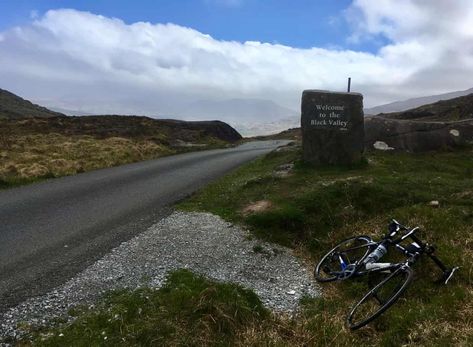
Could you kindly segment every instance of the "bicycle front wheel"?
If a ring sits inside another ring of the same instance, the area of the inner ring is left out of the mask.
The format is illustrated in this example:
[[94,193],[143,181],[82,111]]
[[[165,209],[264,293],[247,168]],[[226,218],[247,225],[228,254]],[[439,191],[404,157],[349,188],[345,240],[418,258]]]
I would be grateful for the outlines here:
[[314,271],[314,275],[317,281],[322,282],[328,282],[340,279],[345,279],[349,277],[356,268],[356,267],[372,250],[374,244],[371,238],[367,236],[355,236],[342,241],[325,255],[316,266]]
[[362,327],[376,318],[388,309],[392,305],[393,305],[406,289],[412,280],[413,273],[411,268],[406,266],[401,266],[391,273],[385,274],[381,272],[377,272],[376,275],[384,277],[358,302],[354,305],[347,317],[347,324],[350,329],[354,330]]

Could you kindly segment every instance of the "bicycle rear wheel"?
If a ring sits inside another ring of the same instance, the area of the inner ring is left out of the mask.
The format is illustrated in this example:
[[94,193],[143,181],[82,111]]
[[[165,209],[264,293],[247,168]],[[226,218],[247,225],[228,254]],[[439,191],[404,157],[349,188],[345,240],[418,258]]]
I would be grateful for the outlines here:
[[357,265],[368,256],[374,246],[371,238],[367,236],[355,236],[342,241],[325,255],[316,266],[314,271],[314,275],[317,281],[322,282],[328,282],[340,279],[345,279],[351,276]]
[[385,274],[378,272],[376,274],[384,277],[357,303],[353,307],[347,317],[347,324],[350,329],[354,330],[362,327],[376,318],[388,309],[392,305],[396,302],[396,301],[407,288],[412,280],[413,273],[411,268],[406,266],[401,266],[391,273]]

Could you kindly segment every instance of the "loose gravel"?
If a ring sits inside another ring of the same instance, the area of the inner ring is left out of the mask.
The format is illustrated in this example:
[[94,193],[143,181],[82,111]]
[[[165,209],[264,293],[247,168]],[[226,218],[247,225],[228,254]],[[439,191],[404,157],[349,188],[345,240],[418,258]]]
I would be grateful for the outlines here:
[[68,310],[78,305],[93,305],[101,295],[110,290],[122,288],[133,289],[144,286],[159,288],[164,282],[168,271],[184,268],[216,280],[237,283],[255,291],[267,307],[275,311],[294,312],[302,296],[318,296],[319,292],[308,270],[292,253],[290,249],[257,240],[252,240],[251,235],[240,227],[230,224],[219,217],[208,213],[193,213],[175,212],[129,241],[123,243],[75,277],[46,295],[30,299],[8,311],[0,317],[0,336],[17,337],[23,333],[17,326],[42,326],[48,324],[54,318],[60,317],[70,319],[67,315]]

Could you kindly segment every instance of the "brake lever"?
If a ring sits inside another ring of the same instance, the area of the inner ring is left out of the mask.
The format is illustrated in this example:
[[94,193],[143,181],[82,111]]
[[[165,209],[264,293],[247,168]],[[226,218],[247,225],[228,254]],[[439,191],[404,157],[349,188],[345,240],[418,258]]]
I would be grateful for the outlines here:
[[399,243],[400,242],[404,240],[410,236],[412,235],[419,230],[419,227],[415,227],[399,239]]

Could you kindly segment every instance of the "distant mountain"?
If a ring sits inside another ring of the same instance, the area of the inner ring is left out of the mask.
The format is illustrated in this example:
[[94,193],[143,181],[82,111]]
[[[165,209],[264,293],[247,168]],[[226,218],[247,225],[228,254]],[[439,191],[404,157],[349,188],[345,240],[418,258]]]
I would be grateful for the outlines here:
[[4,118],[9,119],[17,119],[37,117],[43,118],[58,117],[65,117],[65,115],[61,113],[52,111],[44,107],[34,104],[29,101],[22,98],[6,90],[0,89],[0,119]]
[[385,114],[382,113],[377,115],[384,118],[395,119],[425,121],[445,122],[458,121],[469,119],[473,119],[473,89],[471,94],[447,100],[443,100],[401,112],[397,112]]
[[176,115],[184,118],[207,119],[224,119],[229,122],[234,123],[254,122],[254,123],[274,121],[293,116],[298,115],[298,112],[279,105],[270,100],[258,99],[229,99],[220,101],[208,100],[199,100],[186,105],[178,111]]
[[293,128],[300,127],[300,116],[293,116],[280,119],[275,121],[263,122],[247,122],[239,123],[237,122],[231,123],[233,127],[239,131],[242,135],[246,137],[259,136],[271,135],[276,134],[288,129]]
[[447,100],[467,95],[473,93],[473,88],[468,89],[468,90],[452,92],[444,94],[414,98],[402,101],[399,101],[378,106],[372,108],[368,108],[364,109],[365,115],[376,115],[381,113],[400,112],[415,108],[424,105],[434,103],[441,100]]
[[[273,134],[278,132],[295,126],[299,126],[300,120],[300,112],[279,105],[271,100],[261,99],[255,99],[235,98],[215,101],[206,99],[189,102],[179,102],[173,103],[172,107],[166,106],[156,108],[162,110],[153,114],[149,110],[141,112],[157,119],[170,118],[185,120],[199,120],[220,119],[230,124],[242,134],[246,136]],[[88,116],[92,114],[104,114],[102,113],[93,113],[81,111],[74,111],[73,108],[51,106],[50,109],[71,116],[73,115]],[[51,101],[47,101],[50,106]]]
[[50,110],[56,112],[61,113],[68,116],[86,116],[93,115],[93,113],[84,112],[75,110],[65,109],[67,108],[55,107],[49,107]]
[[[228,124],[221,121],[186,121],[170,119],[156,119],[147,117],[133,116],[104,115],[90,116],[66,116],[62,113],[52,111],[46,108],[34,104],[6,90],[0,89],[0,125],[9,129],[9,133],[19,135],[58,133],[68,136],[76,136],[86,135],[95,137],[100,139],[114,137],[119,137],[135,139],[149,139],[154,142],[167,146],[174,147],[182,143],[193,142],[207,145],[220,141],[233,143],[239,140],[243,137]],[[4,122],[6,118],[14,121]]]
[[273,134],[292,127],[297,126],[300,122],[300,116],[298,112],[279,105],[271,100],[261,99],[241,99],[236,98],[216,101],[214,100],[199,100],[184,105],[174,112],[174,116],[185,119],[223,119],[230,124],[244,136],[249,136]]

